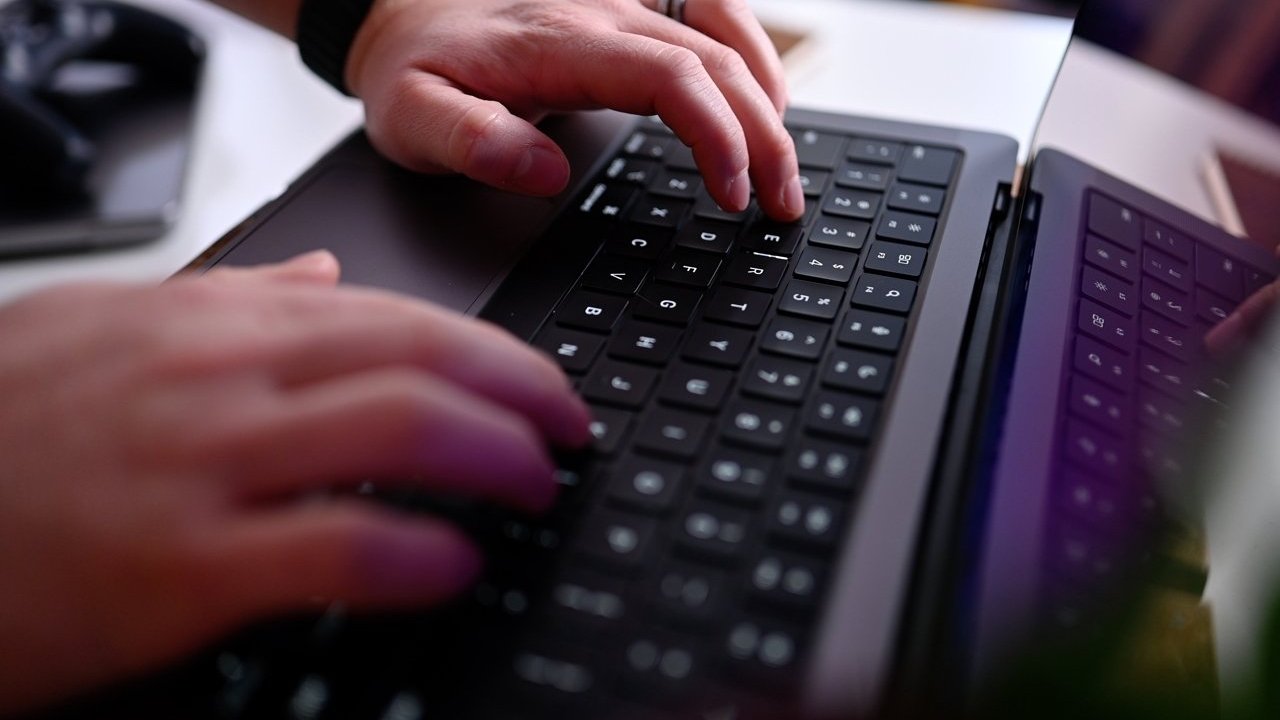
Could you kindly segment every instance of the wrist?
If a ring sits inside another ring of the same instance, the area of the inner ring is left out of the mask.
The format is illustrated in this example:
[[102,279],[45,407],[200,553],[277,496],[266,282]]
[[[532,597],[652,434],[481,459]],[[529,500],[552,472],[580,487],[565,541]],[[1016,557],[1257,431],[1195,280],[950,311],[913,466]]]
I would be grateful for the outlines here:
[[351,95],[346,79],[346,69],[357,35],[366,21],[376,0],[302,0],[298,11],[295,35],[301,57],[308,68],[340,92]]

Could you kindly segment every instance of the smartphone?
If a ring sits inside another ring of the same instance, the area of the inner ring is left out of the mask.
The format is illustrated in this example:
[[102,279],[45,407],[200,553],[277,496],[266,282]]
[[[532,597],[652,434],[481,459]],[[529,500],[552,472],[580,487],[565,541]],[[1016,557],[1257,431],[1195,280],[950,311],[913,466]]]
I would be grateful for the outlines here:
[[[189,50],[196,56],[181,61],[197,63],[190,82],[155,81],[150,74],[128,63],[94,60],[74,60],[61,67],[35,99],[89,140],[93,147],[92,159],[71,190],[50,191],[34,179],[46,168],[8,164],[0,168],[0,257],[79,251],[142,243],[164,236],[177,220],[191,148],[204,63],[204,47],[195,42]],[[4,142],[22,142],[21,138],[8,137]]]

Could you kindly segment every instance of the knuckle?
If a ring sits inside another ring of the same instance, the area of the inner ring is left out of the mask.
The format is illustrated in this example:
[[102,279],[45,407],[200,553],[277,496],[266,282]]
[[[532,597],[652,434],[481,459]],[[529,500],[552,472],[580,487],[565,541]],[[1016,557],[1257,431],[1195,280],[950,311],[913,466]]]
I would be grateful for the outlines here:
[[659,53],[657,58],[660,66],[672,81],[685,84],[703,84],[706,79],[706,70],[700,57],[690,49],[680,46],[673,45],[662,49]]
[[736,81],[750,75],[750,71],[743,57],[736,51],[726,46],[719,46],[707,52],[707,58],[704,64],[716,75],[731,81]]
[[505,109],[501,104],[494,101],[486,101],[469,106],[457,119],[451,130],[447,144],[447,154],[448,162],[453,168],[465,169],[471,165],[477,148],[483,144],[494,126],[505,113]]

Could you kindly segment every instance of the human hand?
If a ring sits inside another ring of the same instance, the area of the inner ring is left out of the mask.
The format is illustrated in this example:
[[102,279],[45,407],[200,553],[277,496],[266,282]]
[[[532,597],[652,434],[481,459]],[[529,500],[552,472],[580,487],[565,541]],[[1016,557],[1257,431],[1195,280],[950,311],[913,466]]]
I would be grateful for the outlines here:
[[48,290],[0,309],[0,620],[0,716],[138,673],[185,654],[253,619],[312,608],[315,598],[337,599],[356,607],[399,607],[433,602],[466,588],[481,562],[469,540],[441,520],[404,515],[345,496],[316,501],[315,493],[372,478],[412,478],[421,485],[538,511],[552,502],[555,489],[546,443],[577,446],[588,439],[588,413],[552,361],[496,328],[409,299],[371,290],[336,288],[337,263],[320,252],[264,269],[217,271],[152,287],[93,284]]
[[377,0],[355,40],[347,63],[346,83],[365,103],[369,138],[381,152],[408,168],[421,171],[455,170],[482,182],[539,196],[561,192],[570,178],[564,153],[532,124],[547,111],[606,107],[633,113],[659,115],[692,150],[712,197],[723,207],[736,212],[748,206],[752,183],[761,209],[778,220],[794,220],[803,213],[804,203],[794,146],[781,121],[787,98],[781,62],[744,0],[688,0],[684,25],[653,11],[653,0]]

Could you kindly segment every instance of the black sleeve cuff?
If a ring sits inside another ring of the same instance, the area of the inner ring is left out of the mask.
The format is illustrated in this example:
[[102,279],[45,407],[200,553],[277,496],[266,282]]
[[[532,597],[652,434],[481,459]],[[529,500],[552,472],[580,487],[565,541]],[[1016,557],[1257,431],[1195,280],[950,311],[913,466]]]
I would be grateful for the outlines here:
[[296,38],[302,60],[313,72],[342,93],[352,95],[344,80],[344,72],[349,54],[356,35],[375,0],[303,0],[299,11]]

